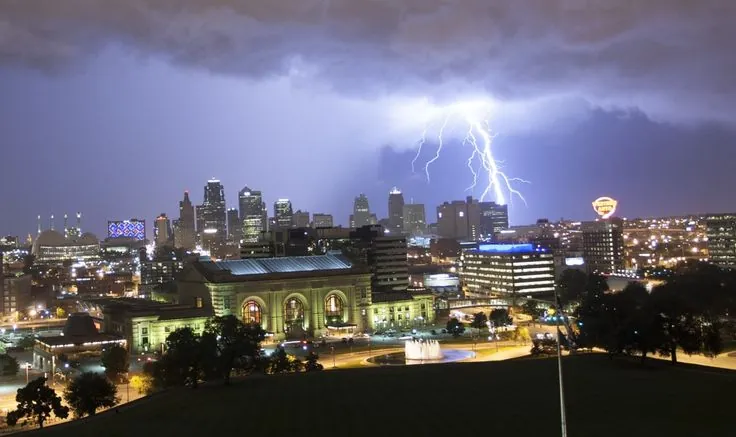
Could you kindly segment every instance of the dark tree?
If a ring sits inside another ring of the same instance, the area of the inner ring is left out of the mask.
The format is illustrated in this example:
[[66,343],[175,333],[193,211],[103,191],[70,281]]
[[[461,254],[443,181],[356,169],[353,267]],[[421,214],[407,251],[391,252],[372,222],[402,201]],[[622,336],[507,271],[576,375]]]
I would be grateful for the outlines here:
[[582,299],[586,291],[586,288],[588,284],[588,276],[583,271],[574,269],[565,269],[562,273],[558,282],[558,294],[561,304],[566,305],[572,302],[576,302]]
[[487,327],[488,318],[485,314],[484,312],[474,313],[473,319],[471,323],[471,327],[477,329],[478,331],[478,335],[480,335],[480,330],[486,327]]
[[716,305],[720,284],[698,281],[704,279],[687,275],[683,276],[677,276],[671,281],[664,285],[654,289],[651,297],[656,311],[660,314],[664,340],[660,345],[658,349],[660,353],[670,356],[673,364],[677,363],[677,348],[689,355],[697,353],[701,353],[707,356],[714,356],[722,351],[722,341],[720,331],[721,324],[718,315],[721,311]]
[[[202,347],[201,337],[195,334],[191,328],[180,328],[170,333],[166,340],[166,347],[167,351],[161,361],[159,369],[159,376],[163,378],[165,385],[189,385],[193,388],[197,388],[199,380],[202,375],[203,362],[206,358]],[[215,351],[209,350],[210,355]]]
[[13,357],[4,353],[3,355],[0,355],[0,375],[5,376],[15,376],[18,372],[20,367],[18,361]]
[[32,348],[35,344],[35,338],[31,335],[22,338],[18,341],[17,346],[20,348],[24,349],[28,349]]
[[19,420],[24,418],[35,421],[42,428],[45,421],[50,417],[52,413],[57,417],[64,418],[68,417],[69,408],[61,404],[61,399],[54,390],[46,385],[46,378],[40,377],[28,383],[25,387],[18,389],[16,397],[17,405],[16,410],[10,411],[7,415],[6,422],[11,426],[16,425]]
[[118,381],[120,377],[128,372],[129,368],[129,355],[127,349],[118,345],[113,345],[106,348],[103,352],[101,358],[101,363],[105,370],[106,375],[113,381]]
[[463,334],[465,330],[465,326],[456,318],[450,318],[447,323],[446,328],[447,332],[451,334],[456,338]]
[[525,302],[522,307],[522,311],[526,314],[532,317],[533,320],[535,320],[541,316],[542,310],[538,306],[536,301],[530,299]]
[[317,354],[312,351],[307,357],[305,364],[305,372],[319,371],[323,370],[323,365],[318,362],[319,358]]
[[509,325],[512,323],[512,320],[507,309],[503,308],[498,308],[491,311],[490,319],[493,323],[495,327],[499,327]]
[[229,384],[231,372],[235,367],[247,370],[254,368],[260,349],[260,343],[265,339],[265,331],[257,324],[245,324],[234,316],[230,315],[221,317],[214,317],[208,321],[205,327],[205,335],[209,334],[214,337],[220,372],[226,384]]
[[288,355],[283,347],[277,347],[271,356],[269,363],[268,370],[270,374],[285,373],[302,371],[303,363],[293,356]]
[[116,396],[118,387],[105,377],[99,374],[91,372],[85,372],[80,375],[71,381],[64,392],[64,398],[74,413],[75,417],[81,418],[87,415],[91,416],[95,414],[98,409],[111,407],[117,404],[119,400]]

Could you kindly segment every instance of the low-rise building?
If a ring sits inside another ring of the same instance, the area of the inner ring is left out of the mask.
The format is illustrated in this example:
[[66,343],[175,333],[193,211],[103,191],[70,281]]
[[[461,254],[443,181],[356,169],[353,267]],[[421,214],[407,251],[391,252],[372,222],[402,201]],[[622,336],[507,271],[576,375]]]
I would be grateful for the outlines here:
[[239,260],[218,262],[198,261],[187,267],[177,281],[181,303],[212,309],[215,315],[233,315],[247,323],[258,323],[276,339],[333,336],[346,337],[358,332],[369,332],[375,329],[417,327],[433,323],[435,316],[432,294],[424,289],[410,290],[401,292],[371,293],[371,273],[368,267],[354,264],[342,255],[329,254],[313,256]]
[[166,339],[170,333],[180,328],[190,328],[197,334],[201,334],[207,321],[212,315],[211,309],[196,308],[191,305],[168,304],[140,299],[102,299],[94,302],[102,308],[104,332],[114,334],[123,338],[129,346],[131,354],[135,355],[151,352],[163,352]]
[[119,335],[99,332],[94,319],[89,313],[72,313],[68,318],[61,334],[53,336],[41,336],[36,339],[33,351],[33,367],[53,374],[62,361],[73,361],[83,359],[98,358],[106,347],[114,345],[126,347],[126,341]]

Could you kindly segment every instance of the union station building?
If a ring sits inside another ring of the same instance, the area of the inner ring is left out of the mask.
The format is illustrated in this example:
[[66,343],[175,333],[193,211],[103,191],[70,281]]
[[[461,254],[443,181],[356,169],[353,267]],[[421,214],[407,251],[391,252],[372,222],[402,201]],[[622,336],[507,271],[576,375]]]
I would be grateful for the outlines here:
[[307,337],[344,336],[385,327],[406,328],[434,322],[433,297],[428,293],[405,293],[373,299],[371,291],[371,274],[367,267],[356,265],[342,255],[326,255],[217,261],[197,261],[187,266],[177,280],[179,303],[202,308],[211,308],[215,316],[233,315],[248,323],[258,323],[276,339],[299,339]]

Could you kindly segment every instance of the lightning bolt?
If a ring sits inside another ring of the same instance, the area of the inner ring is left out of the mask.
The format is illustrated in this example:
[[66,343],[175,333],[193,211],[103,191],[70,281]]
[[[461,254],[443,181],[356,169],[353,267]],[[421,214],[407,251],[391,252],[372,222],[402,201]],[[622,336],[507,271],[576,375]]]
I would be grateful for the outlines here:
[[417,152],[414,158],[411,163],[412,169],[412,173],[415,173],[415,164],[421,154],[423,145],[425,144],[426,140],[427,131],[429,126],[425,126],[420,139],[417,143]]
[[439,130],[438,139],[438,146],[436,150],[435,156],[426,163],[424,168],[428,183],[431,182],[430,179],[429,166],[440,158],[441,152],[443,148],[444,142],[444,131],[449,121],[453,114],[448,114],[445,118]]
[[[514,187],[514,183],[530,183],[522,178],[510,177],[503,171],[499,162],[494,158],[492,145],[495,137],[491,132],[488,121],[485,116],[489,111],[479,111],[486,114],[479,114],[477,102],[473,103],[465,103],[461,102],[442,108],[443,120],[437,136],[438,144],[435,154],[424,166],[427,181],[430,182],[430,176],[429,167],[440,158],[445,141],[445,132],[451,119],[460,119],[468,126],[462,144],[471,146],[471,153],[466,162],[473,178],[472,184],[465,190],[471,191],[478,186],[481,173],[485,175],[485,185],[479,200],[483,201],[492,196],[497,204],[506,204],[508,195],[508,201],[512,201],[515,195],[526,205],[526,198]],[[418,143],[419,149],[412,163],[412,171],[421,153],[423,147],[427,142],[427,136],[428,130],[431,126],[427,124]],[[486,108],[490,105],[486,102],[480,102],[482,107]],[[473,166],[477,163],[478,170]]]

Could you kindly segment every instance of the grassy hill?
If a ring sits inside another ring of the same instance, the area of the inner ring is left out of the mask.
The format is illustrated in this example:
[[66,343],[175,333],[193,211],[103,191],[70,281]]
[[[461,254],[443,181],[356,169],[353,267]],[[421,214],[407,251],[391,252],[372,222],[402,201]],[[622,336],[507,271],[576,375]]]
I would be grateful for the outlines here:
[[[115,413],[106,413],[92,419],[45,429],[43,435],[76,437],[183,436],[377,436],[552,436],[559,435],[559,417],[556,362],[553,358],[486,363],[437,365],[328,371],[322,373],[257,377],[239,382],[230,387],[214,386],[191,390],[172,390]],[[610,360],[601,354],[565,358],[566,390],[570,436],[708,436],[736,434],[736,423],[733,416],[733,400],[736,393],[736,372],[683,365],[673,368],[666,362],[652,362],[645,368],[625,360]]]

